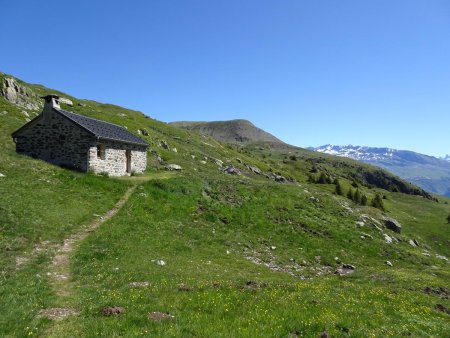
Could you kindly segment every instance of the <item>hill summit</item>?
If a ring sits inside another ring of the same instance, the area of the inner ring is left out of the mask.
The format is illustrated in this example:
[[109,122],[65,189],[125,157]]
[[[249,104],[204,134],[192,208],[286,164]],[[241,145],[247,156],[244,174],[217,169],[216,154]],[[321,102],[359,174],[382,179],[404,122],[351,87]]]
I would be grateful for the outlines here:
[[268,142],[280,144],[284,144],[284,142],[271,134],[255,126],[254,124],[247,120],[241,119],[236,119],[236,120],[205,122],[182,121],[169,123],[170,124],[187,129],[196,131],[204,135],[210,136],[221,142],[243,144],[254,142]]

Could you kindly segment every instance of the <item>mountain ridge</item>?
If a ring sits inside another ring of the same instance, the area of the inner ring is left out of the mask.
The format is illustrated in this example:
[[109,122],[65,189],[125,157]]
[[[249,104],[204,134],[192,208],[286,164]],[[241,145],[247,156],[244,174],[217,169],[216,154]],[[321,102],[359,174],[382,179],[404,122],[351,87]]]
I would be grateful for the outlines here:
[[221,142],[241,144],[260,141],[277,143],[280,144],[285,144],[285,143],[273,135],[254,125],[251,121],[244,119],[233,119],[235,120],[215,121],[204,122],[196,121],[179,121],[171,122],[168,124],[191,130],[194,130],[204,135],[210,136]]

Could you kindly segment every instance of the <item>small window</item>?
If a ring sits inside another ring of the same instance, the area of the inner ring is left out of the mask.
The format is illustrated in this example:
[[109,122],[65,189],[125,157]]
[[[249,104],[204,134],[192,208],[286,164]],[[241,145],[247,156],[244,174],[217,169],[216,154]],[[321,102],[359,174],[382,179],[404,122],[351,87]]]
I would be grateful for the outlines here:
[[98,145],[97,146],[97,158],[104,160],[105,158],[105,146],[104,144],[100,144]]

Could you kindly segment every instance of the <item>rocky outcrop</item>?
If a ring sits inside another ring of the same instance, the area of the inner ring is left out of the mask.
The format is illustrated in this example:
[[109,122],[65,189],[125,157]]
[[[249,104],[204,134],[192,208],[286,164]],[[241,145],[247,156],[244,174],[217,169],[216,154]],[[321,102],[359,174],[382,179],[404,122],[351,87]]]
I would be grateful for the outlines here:
[[42,105],[36,94],[34,94],[32,90],[18,83],[14,78],[5,77],[2,84],[0,88],[0,95],[4,97],[8,101],[22,108],[32,110],[38,110],[42,108]]

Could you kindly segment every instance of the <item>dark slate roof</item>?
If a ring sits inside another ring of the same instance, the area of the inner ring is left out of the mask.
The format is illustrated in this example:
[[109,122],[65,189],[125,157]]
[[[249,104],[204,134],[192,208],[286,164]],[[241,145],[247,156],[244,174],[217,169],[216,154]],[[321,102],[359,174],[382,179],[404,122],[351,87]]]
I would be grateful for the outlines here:
[[93,134],[96,138],[128,143],[135,144],[145,146],[150,145],[121,126],[114,124],[80,115],[60,109],[54,109],[54,110],[71,120],[80,126]]

